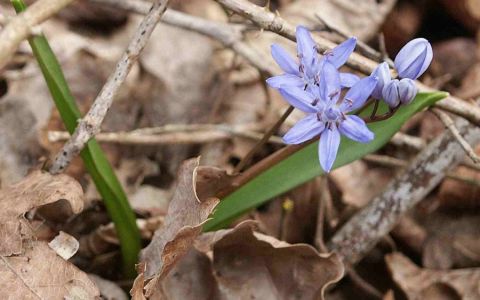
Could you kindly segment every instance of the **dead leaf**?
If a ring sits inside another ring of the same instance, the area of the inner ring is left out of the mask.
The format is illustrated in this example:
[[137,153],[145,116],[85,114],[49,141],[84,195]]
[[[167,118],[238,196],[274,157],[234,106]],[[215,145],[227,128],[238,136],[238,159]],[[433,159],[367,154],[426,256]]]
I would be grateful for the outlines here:
[[221,298],[228,299],[321,299],[325,288],[343,277],[344,267],[338,256],[334,254],[322,255],[309,245],[303,244],[292,245],[265,235],[254,232],[252,226],[247,222],[239,225],[213,245],[213,264],[217,281],[220,287]]
[[81,187],[78,182],[66,175],[53,175],[39,171],[34,171],[21,181],[0,191],[0,255],[5,256],[9,256],[13,254],[20,254],[22,251],[22,244],[23,240],[28,239],[34,234],[25,219],[24,221],[23,215],[31,209],[63,199],[68,201],[73,212],[77,213],[81,211],[83,207],[83,192]]
[[381,192],[390,179],[393,174],[388,170],[377,168],[369,168],[365,162],[358,160],[335,170],[331,173],[330,177],[342,193],[342,198],[344,202],[357,208],[364,207],[376,195]]
[[145,263],[141,263],[136,266],[138,275],[135,279],[131,289],[130,292],[131,297],[132,295],[132,300],[146,300],[145,296],[144,295],[144,284],[145,280],[144,273],[146,269],[146,265]]
[[89,279],[87,275],[72,264],[66,261],[49,248],[46,242],[32,242],[29,246],[25,248],[22,256],[0,257],[0,295],[8,295],[8,299],[97,299],[101,295],[94,283]]
[[196,193],[196,181],[199,158],[187,160],[182,165],[178,173],[177,183],[165,220],[165,225],[156,231],[150,244],[141,253],[142,261],[146,262],[146,270],[145,275],[148,279],[154,276],[158,278],[163,278],[180,258],[185,255],[195,239],[201,233],[201,227],[219,201],[217,198],[207,197],[200,200]]
[[480,299],[480,268],[461,269],[444,271],[438,270],[421,269],[412,262],[405,256],[399,253],[394,253],[386,256],[386,262],[393,279],[405,293],[409,299],[423,299],[427,300],[446,299],[463,299],[467,300]]
[[57,253],[61,257],[66,260],[70,259],[77,252],[79,248],[79,242],[72,236],[62,231],[52,240],[52,241],[48,243],[49,247]]

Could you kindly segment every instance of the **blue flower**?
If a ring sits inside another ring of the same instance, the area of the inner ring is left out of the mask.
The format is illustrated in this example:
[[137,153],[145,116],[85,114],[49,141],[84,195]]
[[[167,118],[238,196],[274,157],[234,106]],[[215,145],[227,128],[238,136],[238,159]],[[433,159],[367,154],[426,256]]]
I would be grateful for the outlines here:
[[373,92],[372,93],[372,97],[376,99],[381,99],[383,98],[382,91],[385,85],[387,85],[391,80],[391,73],[387,62],[383,62],[376,67],[372,73],[371,76],[379,78],[378,79],[377,84]]
[[371,76],[361,79],[351,87],[341,100],[341,83],[340,74],[335,65],[327,61],[323,65],[320,75],[319,87],[310,92],[298,87],[282,87],[278,90],[286,100],[293,106],[307,113],[307,116],[294,125],[283,137],[284,141],[289,144],[299,144],[320,135],[319,150],[319,163],[326,172],[330,171],[336,158],[340,142],[340,136],[343,135],[355,141],[365,143],[372,141],[374,136],[361,118],[355,115],[346,114],[362,107],[371,94],[377,83],[377,78]]
[[433,53],[432,48],[430,44],[426,39],[422,38],[416,38],[405,45],[399,52],[396,57],[394,62],[395,66],[400,78],[409,78],[414,80],[421,76],[426,70],[430,64],[433,57]]
[[[316,45],[308,30],[302,26],[296,27],[297,53],[298,61],[292,58],[281,46],[274,44],[271,47],[272,56],[276,62],[285,73],[281,75],[269,78],[267,82],[271,87],[276,88],[287,86],[291,86],[306,89],[310,89],[319,84],[319,72],[322,68],[323,63],[327,61],[334,65],[337,69],[345,63],[349,56],[353,51],[356,45],[356,38],[351,38],[331,50],[326,52],[324,56],[320,60],[317,50]],[[350,87],[359,80],[358,76],[346,73],[340,74],[343,87]]]
[[376,69],[372,72],[372,76],[378,77],[378,82],[371,96],[376,99],[383,99],[391,108],[395,108],[399,105],[407,105],[413,100],[418,92],[418,89],[413,81],[423,74],[431,63],[433,55],[432,48],[429,42],[423,38],[417,38],[406,44],[400,51],[396,57],[394,64],[399,76],[401,80],[396,79],[392,81],[390,70],[386,62],[379,64]]

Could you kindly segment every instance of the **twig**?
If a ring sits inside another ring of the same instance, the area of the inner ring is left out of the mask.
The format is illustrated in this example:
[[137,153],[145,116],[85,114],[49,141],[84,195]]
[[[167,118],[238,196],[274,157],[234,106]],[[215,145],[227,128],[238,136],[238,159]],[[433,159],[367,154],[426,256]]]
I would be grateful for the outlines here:
[[462,147],[463,149],[470,158],[477,165],[480,161],[480,159],[476,154],[474,150],[468,142],[466,142],[464,138],[460,134],[453,121],[447,114],[442,111],[438,110],[439,109],[432,108],[430,111],[439,119],[452,134],[454,137]]
[[126,78],[131,68],[138,58],[141,52],[144,48],[155,27],[165,10],[168,0],[157,0],[153,3],[149,12],[142,21],[132,39],[125,52],[117,64],[115,71],[110,76],[85,117],[81,120],[71,138],[56,157],[54,162],[49,171],[54,174],[58,173],[65,169],[69,164],[74,156],[80,153],[88,141],[100,131],[100,127],[120,87]]
[[[382,194],[378,196],[346,223],[333,237],[329,243],[329,249],[338,253],[348,263],[358,262],[378,241],[392,229],[402,215],[417,204],[421,200],[441,182],[448,170],[459,164],[464,157],[464,153],[450,131],[446,131],[433,141],[424,149],[401,175],[390,183]],[[455,124],[460,134],[470,143],[475,144],[480,142],[480,129],[461,119],[457,119]]]
[[[385,59],[381,52],[379,52],[374,49],[367,44],[360,40],[357,40],[357,45],[359,52],[369,58],[378,62],[384,61]],[[315,16],[324,26],[328,30],[333,33],[335,33],[341,37],[341,38],[346,39],[350,38],[352,35],[329,23],[323,18],[319,14],[315,14]],[[389,65],[393,68],[393,65],[387,56]]]
[[[96,135],[97,141],[105,143],[112,143],[128,145],[149,145],[172,144],[180,144],[205,143],[240,137],[256,140],[262,140],[263,134],[258,132],[252,131],[255,127],[242,125],[236,126],[231,126],[223,124],[194,124],[180,125],[169,125],[153,128],[144,128],[126,132],[103,132]],[[62,131],[48,131],[48,138],[50,142],[56,142],[68,140],[70,136],[68,132]],[[278,144],[284,144],[281,138],[276,136],[271,136],[267,142]]]
[[413,136],[408,135],[401,132],[397,132],[392,138],[390,141],[390,143],[398,147],[401,147],[406,146],[415,150],[419,151],[423,149],[426,145],[426,142],[421,138]]
[[39,0],[34,3],[23,13],[13,17],[9,18],[8,22],[0,33],[0,70],[4,67],[15,52],[19,44],[25,39],[32,34],[32,31],[35,31],[35,27],[55,14],[74,0]]
[[288,107],[288,108],[283,114],[277,122],[265,133],[263,137],[247,154],[239,163],[234,169],[234,173],[238,173],[242,171],[247,164],[249,164],[254,155],[256,154],[258,150],[262,148],[269,139],[279,128],[284,122],[294,109],[293,105]]

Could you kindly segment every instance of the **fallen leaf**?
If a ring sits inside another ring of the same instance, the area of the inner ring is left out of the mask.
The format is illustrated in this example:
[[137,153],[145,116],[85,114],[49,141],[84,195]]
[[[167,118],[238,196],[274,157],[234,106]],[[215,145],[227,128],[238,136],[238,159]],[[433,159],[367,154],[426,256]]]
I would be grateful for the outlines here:
[[32,230],[27,221],[22,217],[25,213],[34,208],[64,199],[70,204],[73,213],[77,213],[81,211],[83,207],[83,192],[80,184],[70,177],[66,175],[53,175],[39,171],[34,171],[19,182],[4,189],[0,190],[0,256],[9,256],[13,254],[20,254],[22,251],[22,244],[23,240],[31,238],[33,234]]
[[136,266],[138,275],[135,279],[134,282],[130,291],[130,295],[132,296],[132,300],[144,300],[146,299],[144,295],[144,283],[145,279],[144,277],[144,273],[146,269],[146,265],[145,263],[141,263]]
[[155,276],[159,279],[163,278],[180,258],[185,255],[192,244],[194,239],[201,233],[201,227],[220,200],[212,197],[203,197],[200,200],[196,193],[196,181],[199,158],[187,160],[182,165],[178,173],[177,184],[171,202],[170,202],[164,226],[156,231],[150,244],[142,251],[141,255],[142,261],[146,262],[146,267],[145,276],[148,278]]
[[89,279],[87,275],[72,264],[66,261],[49,248],[46,242],[33,242],[24,249],[24,253],[20,256],[1,257],[0,264],[0,294],[8,295],[8,299],[95,299],[101,295],[94,283]]
[[446,299],[480,299],[480,268],[461,269],[444,271],[438,270],[423,269],[418,267],[405,256],[399,253],[394,253],[386,256],[386,262],[393,279],[405,293],[409,299],[423,299],[427,300]]
[[66,260],[70,259],[77,252],[79,248],[79,242],[72,236],[62,231],[52,240],[52,241],[48,243],[49,247],[57,253],[61,257]]
[[228,233],[213,245],[213,266],[218,284],[219,282],[221,297],[226,299],[323,299],[323,294],[326,287],[343,277],[344,267],[339,257],[335,254],[320,255],[312,246],[305,244],[296,244],[292,245],[268,236],[254,232],[251,223],[244,222]]

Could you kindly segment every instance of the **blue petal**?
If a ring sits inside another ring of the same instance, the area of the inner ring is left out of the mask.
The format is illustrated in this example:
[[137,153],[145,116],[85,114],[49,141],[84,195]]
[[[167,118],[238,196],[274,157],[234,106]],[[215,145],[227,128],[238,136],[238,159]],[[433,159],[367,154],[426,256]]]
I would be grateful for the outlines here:
[[320,77],[319,88],[320,98],[324,101],[332,103],[336,103],[340,95],[341,90],[340,81],[340,75],[337,69],[329,62],[325,61],[323,64],[323,67],[320,73]]
[[311,94],[307,92],[302,89],[294,87],[283,87],[279,89],[280,94],[293,106],[305,112],[309,113],[313,113],[317,111],[316,108],[312,104],[314,100]]
[[413,80],[408,78],[404,78],[399,81],[399,86],[398,84],[399,92],[399,96],[400,102],[404,105],[406,105],[412,102],[418,92],[418,88]]
[[299,77],[295,75],[289,74],[284,74],[272,77],[271,77],[266,80],[267,83],[270,87],[278,89],[281,87],[296,87],[303,88],[305,84],[302,78]]
[[371,76],[379,78],[378,79],[378,80],[375,88],[372,93],[372,97],[376,99],[382,99],[382,93],[383,87],[391,81],[391,76],[390,69],[388,65],[388,63],[384,62],[380,64],[376,67],[376,69],[372,72]]
[[313,58],[317,55],[316,48],[316,44],[313,39],[308,29],[303,26],[297,26],[296,31],[297,51],[298,55],[304,59],[310,64]]
[[396,79],[391,81],[386,85],[384,87],[382,93],[383,99],[389,106],[389,107],[393,108],[397,107],[400,103],[399,85],[399,81],[400,80]]
[[284,135],[283,139],[285,143],[290,144],[299,144],[309,140],[320,134],[324,130],[325,126],[322,122],[318,121],[316,114],[310,114],[299,121]]
[[347,92],[341,105],[340,106],[340,110],[343,112],[349,112],[357,109],[363,106],[366,101],[370,96],[377,83],[377,79],[371,76],[369,76],[362,79],[358,82]]
[[426,39],[422,38],[418,38],[411,41],[404,46],[397,55],[394,62],[400,78],[405,78],[416,79],[422,75],[426,70],[430,64],[433,57],[433,53],[432,48],[430,44]]
[[336,126],[332,125],[330,128],[326,128],[322,133],[320,137],[319,148],[319,158],[320,164],[325,172],[330,172],[336,158],[340,142],[340,134]]
[[271,49],[271,53],[273,58],[283,71],[290,74],[299,75],[299,67],[297,63],[282,47],[277,44],[272,44]]
[[331,52],[326,56],[328,61],[334,65],[337,69],[343,65],[344,65],[355,48],[357,40],[355,37],[353,37],[349,39],[338,45],[338,46],[331,50]]
[[340,123],[339,128],[340,133],[353,140],[359,142],[364,143],[368,143],[374,139],[374,133],[370,131],[363,120],[359,117],[355,115],[348,115],[345,120]]
[[307,78],[312,79],[317,75],[318,53],[317,55],[316,44],[312,37],[310,33],[306,28],[302,26],[298,26],[296,30],[297,48],[298,55],[300,59],[301,64],[303,67],[303,72]]
[[341,87],[344,88],[349,88],[356,84],[360,79],[357,75],[349,73],[340,73],[340,79]]

